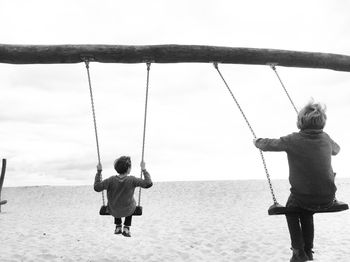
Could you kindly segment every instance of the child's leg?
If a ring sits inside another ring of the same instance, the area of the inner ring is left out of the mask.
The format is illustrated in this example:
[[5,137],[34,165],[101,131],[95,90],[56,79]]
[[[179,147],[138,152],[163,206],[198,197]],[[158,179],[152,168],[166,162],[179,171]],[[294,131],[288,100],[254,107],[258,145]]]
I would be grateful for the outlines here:
[[114,221],[116,222],[113,222],[117,225],[121,225],[122,223],[122,219],[120,218],[116,218],[115,216]]
[[299,221],[299,215],[297,214],[289,214],[287,215],[286,216],[287,222],[290,235],[291,243],[293,249],[304,250],[304,243],[303,239],[302,230]]
[[300,223],[300,215],[298,214],[287,214],[286,217],[290,235],[293,254],[290,260],[292,262],[300,262],[309,260],[309,258],[306,254],[305,250],[304,249],[304,244],[303,235]]
[[313,213],[305,213],[300,216],[300,220],[302,231],[304,241],[305,245],[304,249],[307,250],[312,250],[313,246],[314,236],[314,230]]
[[130,227],[131,226],[132,218],[132,214],[131,216],[125,217],[124,224],[124,226],[126,226]]
[[132,220],[132,214],[131,216],[125,217],[124,224],[123,232],[122,234],[127,237],[131,237],[130,230],[130,228]]
[[115,218],[114,221],[116,225],[115,232],[113,233],[117,234],[121,234],[122,232],[122,219],[120,218]]

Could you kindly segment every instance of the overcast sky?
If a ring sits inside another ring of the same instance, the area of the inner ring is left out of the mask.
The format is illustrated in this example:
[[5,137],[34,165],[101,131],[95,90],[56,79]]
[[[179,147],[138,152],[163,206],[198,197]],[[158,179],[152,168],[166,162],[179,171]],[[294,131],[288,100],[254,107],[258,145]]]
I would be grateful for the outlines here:
[[[283,49],[302,51],[337,53],[350,56],[350,2],[328,0],[300,1],[244,0],[240,1],[176,0],[143,1],[67,0],[36,1],[0,0],[0,44],[114,44],[119,45],[186,44]],[[152,64],[150,75],[149,108],[145,156],[146,166],[155,181],[195,180],[266,179],[258,150],[252,144],[253,137],[219,76],[211,64]],[[4,186],[41,185],[69,185],[92,184],[96,168],[97,157],[86,70],[84,63],[53,65],[22,65],[0,64],[0,122],[1,157],[9,160]],[[131,155],[133,163],[133,174],[139,177],[140,169],[144,102],[146,82],[146,64],[112,64],[90,63],[104,178],[115,174],[112,168],[114,159],[121,155]],[[258,137],[278,137],[296,131],[296,114],[272,70],[267,66],[243,65],[219,65],[222,72],[241,105]],[[277,69],[297,107],[302,107],[311,97],[327,105],[328,120],[325,130],[342,148],[341,153],[333,159],[333,166],[339,177],[349,177],[350,139],[348,133],[350,114],[350,73],[327,70],[278,67]],[[265,153],[271,178],[288,178],[288,167],[285,153]]]

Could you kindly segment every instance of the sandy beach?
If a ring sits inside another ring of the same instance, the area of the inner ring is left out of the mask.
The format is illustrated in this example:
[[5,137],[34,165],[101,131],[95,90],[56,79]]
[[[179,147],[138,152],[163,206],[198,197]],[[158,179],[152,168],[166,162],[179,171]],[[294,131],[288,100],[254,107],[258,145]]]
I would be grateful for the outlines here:
[[[289,261],[291,254],[289,236],[284,216],[268,216],[267,209],[272,203],[266,180],[251,180],[244,181],[165,182],[155,184],[151,189],[142,191],[143,217],[134,217],[131,230],[132,238],[126,238],[120,235],[114,235],[113,218],[97,214],[102,203],[101,194],[94,192],[91,186],[57,187],[49,186],[27,187],[4,187],[1,198],[9,201],[3,206],[0,215],[0,261],[159,261]],[[315,261],[350,261],[350,211],[315,215]],[[337,199],[350,202],[350,179],[338,179],[337,183],[338,189]],[[273,181],[278,201],[284,205],[288,195],[289,186],[286,180]]]

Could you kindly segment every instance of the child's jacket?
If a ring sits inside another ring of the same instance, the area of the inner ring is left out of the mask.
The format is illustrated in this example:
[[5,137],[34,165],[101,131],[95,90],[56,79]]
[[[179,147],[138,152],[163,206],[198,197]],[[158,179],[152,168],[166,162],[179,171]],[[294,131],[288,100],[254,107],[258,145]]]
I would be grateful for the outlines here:
[[323,130],[304,130],[297,133],[293,133],[278,139],[259,139],[255,142],[257,147],[264,151],[286,151],[289,165],[289,179],[291,186],[290,190],[294,198],[302,205],[308,207],[327,205],[333,201],[335,197],[336,187],[334,183],[334,174],[331,163],[331,156],[337,154],[340,150],[339,145],[332,140]]
[[94,185],[94,191],[100,192],[103,190],[107,190],[108,208],[111,215],[118,218],[130,216],[134,213],[136,206],[136,202],[134,198],[134,192],[136,187],[148,188],[152,186],[152,181],[148,172],[143,170],[144,179],[133,177],[135,176],[128,176],[121,178],[118,176],[112,176],[102,181],[99,180],[99,176],[100,175],[96,174]]

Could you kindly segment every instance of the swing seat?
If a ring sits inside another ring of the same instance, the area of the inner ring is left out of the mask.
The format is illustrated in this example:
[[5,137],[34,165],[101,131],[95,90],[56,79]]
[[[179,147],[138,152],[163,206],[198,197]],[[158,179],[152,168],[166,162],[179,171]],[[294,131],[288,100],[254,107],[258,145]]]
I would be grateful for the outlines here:
[[141,216],[142,214],[142,210],[143,212],[142,206],[136,206],[136,208],[133,214],[133,216]]
[[[108,206],[103,206],[105,205],[101,206],[99,213],[101,215],[110,215],[108,208]],[[136,206],[136,208],[133,214],[131,215],[136,216],[141,216],[142,214],[142,210],[143,212],[142,206]]]
[[[305,212],[309,211],[301,208],[291,207],[285,207],[277,203],[275,203],[269,207],[268,212],[269,215],[283,215],[295,213],[301,213],[307,211]],[[348,204],[345,203],[337,200],[334,200],[333,204],[329,207],[316,210],[311,212],[316,213],[321,213],[338,212],[346,210],[350,209],[349,208]]]
[[7,203],[7,200],[2,200],[1,202],[0,200],[0,205],[3,205]]
[[108,206],[106,206],[102,205],[99,212],[100,215],[110,215],[109,211],[108,210]]

